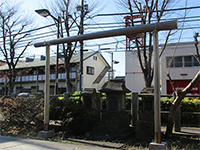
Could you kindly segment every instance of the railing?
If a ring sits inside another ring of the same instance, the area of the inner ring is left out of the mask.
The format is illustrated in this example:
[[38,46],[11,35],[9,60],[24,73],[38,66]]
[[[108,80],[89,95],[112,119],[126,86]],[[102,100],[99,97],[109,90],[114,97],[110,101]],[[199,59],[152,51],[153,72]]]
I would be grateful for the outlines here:
[[[15,82],[22,82],[20,81],[24,82],[37,81],[37,75],[27,75],[25,76],[21,76],[23,77],[18,76],[16,77]],[[65,73],[61,73],[59,74],[58,75],[58,79],[60,80],[65,79],[66,75]],[[38,81],[44,81],[45,79],[45,75],[38,75]],[[76,77],[76,72],[71,72],[70,75],[70,79],[75,79]],[[55,80],[55,74],[50,74],[50,80]],[[6,78],[0,78],[0,83],[5,83],[6,81]],[[8,82],[10,80],[8,79],[7,79]]]

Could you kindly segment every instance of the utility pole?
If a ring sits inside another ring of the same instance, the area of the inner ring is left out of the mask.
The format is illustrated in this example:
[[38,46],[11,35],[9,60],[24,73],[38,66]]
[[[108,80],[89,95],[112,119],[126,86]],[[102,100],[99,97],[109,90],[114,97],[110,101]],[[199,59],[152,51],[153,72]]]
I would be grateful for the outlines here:
[[113,52],[111,52],[111,68],[112,70],[111,75],[111,79],[115,78],[114,77],[114,73],[113,64]]
[[[83,25],[84,21],[84,17],[88,10],[88,5],[84,5],[84,0],[81,1],[81,6],[78,6],[77,9],[79,11],[81,11],[80,22],[80,29],[79,27],[80,31],[81,36],[82,35],[84,31]],[[79,85],[79,89],[82,93],[83,78],[83,40],[78,41],[80,42],[80,77],[79,82],[80,80]],[[86,9],[86,13],[85,11]]]
[[[81,40],[80,43],[80,80],[79,78],[80,82],[79,89],[82,93],[83,76],[83,40]],[[84,7],[83,9],[84,4],[84,0],[82,0],[81,5],[81,13],[80,28],[80,34],[83,34],[83,28],[84,14]]]

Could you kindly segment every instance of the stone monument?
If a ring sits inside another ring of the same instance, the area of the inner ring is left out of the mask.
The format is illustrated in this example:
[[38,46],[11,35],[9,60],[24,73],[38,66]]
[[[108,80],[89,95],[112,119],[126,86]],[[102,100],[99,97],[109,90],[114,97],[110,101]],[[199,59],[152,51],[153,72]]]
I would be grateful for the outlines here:
[[150,88],[144,88],[138,96],[139,97],[143,98],[142,99],[140,103],[139,114],[139,120],[136,121],[136,126],[135,133],[136,138],[143,139],[152,139],[154,136],[154,88],[152,87]]
[[99,126],[96,127],[94,131],[100,135],[101,133],[101,139],[110,140],[117,138],[124,138],[131,134],[130,121],[130,117],[126,112],[125,105],[126,93],[127,93],[131,92],[125,87],[125,83],[124,80],[119,79],[117,80],[111,80],[105,83],[100,91],[106,94],[106,110],[102,115],[101,117]]

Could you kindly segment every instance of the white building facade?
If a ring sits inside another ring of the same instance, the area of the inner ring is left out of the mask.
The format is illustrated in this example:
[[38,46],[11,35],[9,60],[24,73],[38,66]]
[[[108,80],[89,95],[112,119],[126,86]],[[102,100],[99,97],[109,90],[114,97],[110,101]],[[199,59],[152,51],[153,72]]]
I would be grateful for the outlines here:
[[[173,83],[176,88],[177,89],[181,90],[186,87],[188,83],[192,80],[200,69],[200,65],[196,58],[195,57],[196,53],[196,49],[194,43],[195,42],[189,42],[187,43],[181,43],[177,46],[177,50],[176,48],[176,44],[168,44],[161,58],[161,81],[162,93],[165,94],[172,94],[173,91],[171,85],[167,76],[167,73],[169,73],[173,82]],[[192,95],[200,95],[200,82],[197,83],[197,84],[192,90],[189,94]],[[175,54],[173,60],[172,57],[172,56],[175,50]]]
[[[169,72],[174,84],[176,88],[181,90],[182,89],[192,80],[200,69],[200,67],[199,63],[195,57],[196,53],[196,49],[194,43],[195,42],[189,42],[185,43],[179,43],[176,50],[176,44],[168,44],[163,53],[160,59],[161,69],[161,94],[172,94],[173,91],[168,79],[167,74]],[[126,65],[126,69],[125,67],[126,72],[125,76],[126,86],[133,92],[137,92],[139,93],[145,86],[145,84],[143,74],[140,68],[139,62],[136,51],[126,51],[125,59]],[[200,95],[200,81],[192,90],[189,94],[194,95]],[[160,51],[162,48],[162,46],[160,46]],[[155,82],[152,82],[152,87],[154,83]],[[172,60],[173,53],[174,55],[173,59]],[[171,60],[171,65],[170,63]]]

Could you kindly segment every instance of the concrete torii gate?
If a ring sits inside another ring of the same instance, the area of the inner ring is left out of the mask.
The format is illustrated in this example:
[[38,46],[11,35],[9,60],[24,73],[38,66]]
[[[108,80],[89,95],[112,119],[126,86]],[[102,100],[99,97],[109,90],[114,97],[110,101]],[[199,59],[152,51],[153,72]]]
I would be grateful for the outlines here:
[[154,62],[154,93],[154,121],[155,143],[161,143],[161,122],[160,101],[160,65],[159,56],[158,31],[162,30],[166,30],[177,29],[178,25],[177,20],[174,21],[160,22],[149,24],[134,27],[124,28],[112,30],[105,31],[81,35],[58,39],[48,40],[50,41],[39,42],[34,44],[35,47],[41,47],[46,46],[46,55],[45,76],[45,88],[44,117],[44,131],[49,131],[49,90],[50,82],[49,78],[50,72],[50,45],[54,45],[58,44],[71,42],[78,41],[95,39],[109,37],[126,35],[143,33],[146,32],[153,32],[153,40]]

